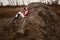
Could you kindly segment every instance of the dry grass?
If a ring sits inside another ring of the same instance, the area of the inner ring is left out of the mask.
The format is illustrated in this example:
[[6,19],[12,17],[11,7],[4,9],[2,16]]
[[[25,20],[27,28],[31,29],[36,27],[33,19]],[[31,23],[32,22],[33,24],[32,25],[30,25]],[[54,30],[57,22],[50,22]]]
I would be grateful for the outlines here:
[[[5,8],[5,7],[4,8],[1,7],[0,9],[1,10],[1,18],[0,18],[0,40],[60,40],[60,35],[59,34],[60,34],[60,31],[59,30],[60,30],[60,21],[58,15],[56,13],[53,13],[56,12],[54,11],[54,12],[50,10],[50,8],[47,6],[43,4],[40,4],[40,3],[33,3],[33,4],[28,5],[29,6],[29,8],[32,8],[30,9],[30,13],[32,13],[27,17],[26,18],[22,18],[20,17],[17,19],[18,20],[12,21],[14,19],[11,16],[15,15],[15,13],[17,13],[20,10],[20,8]],[[3,14],[4,14],[4,16],[6,16],[6,17],[3,17]],[[6,18],[10,16],[10,18]],[[15,9],[17,9],[15,10]],[[6,14],[6,13],[8,13]],[[9,10],[8,10],[9,9]],[[8,14],[8,15],[7,15]]]
[[52,10],[54,12],[59,16],[60,16],[60,5],[55,5],[57,6],[53,5],[55,6],[49,6]]

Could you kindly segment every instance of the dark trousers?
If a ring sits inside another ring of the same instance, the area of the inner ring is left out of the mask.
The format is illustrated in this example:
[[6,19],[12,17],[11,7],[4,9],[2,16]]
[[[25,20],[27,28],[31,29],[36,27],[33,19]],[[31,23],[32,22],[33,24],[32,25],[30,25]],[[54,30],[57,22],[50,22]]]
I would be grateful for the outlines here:
[[13,21],[17,20],[19,18],[20,14],[19,13],[17,17],[14,17]]

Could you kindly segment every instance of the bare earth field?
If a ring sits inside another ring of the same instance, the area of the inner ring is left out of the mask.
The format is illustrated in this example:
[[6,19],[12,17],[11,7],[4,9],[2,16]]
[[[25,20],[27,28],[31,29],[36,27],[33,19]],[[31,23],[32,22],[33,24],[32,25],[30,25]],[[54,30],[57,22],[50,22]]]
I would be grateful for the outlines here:
[[24,18],[19,17],[19,18],[14,21],[13,20],[14,17],[17,12],[22,10],[24,8],[22,7],[0,7],[0,40],[60,40],[60,17],[59,19],[60,15],[60,6],[47,6],[43,4],[39,3],[32,3],[28,5],[30,11],[30,15]]
[[21,7],[0,7],[0,17],[11,17],[15,15],[17,15],[15,14],[19,12],[17,11],[19,11],[23,8]]

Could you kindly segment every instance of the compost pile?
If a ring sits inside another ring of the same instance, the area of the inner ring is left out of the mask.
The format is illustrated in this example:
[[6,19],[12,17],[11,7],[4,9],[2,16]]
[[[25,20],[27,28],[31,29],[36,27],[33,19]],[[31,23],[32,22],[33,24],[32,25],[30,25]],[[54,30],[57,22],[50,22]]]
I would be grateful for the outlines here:
[[19,17],[17,20],[13,21],[12,20],[11,22],[12,18],[8,19],[7,23],[6,21],[4,22],[6,22],[4,26],[2,25],[0,29],[0,40],[60,40],[60,20],[58,16],[57,17],[56,13],[53,12],[49,7],[44,4],[40,3],[32,3],[28,5],[30,12],[28,13],[30,13],[27,17],[23,18]]

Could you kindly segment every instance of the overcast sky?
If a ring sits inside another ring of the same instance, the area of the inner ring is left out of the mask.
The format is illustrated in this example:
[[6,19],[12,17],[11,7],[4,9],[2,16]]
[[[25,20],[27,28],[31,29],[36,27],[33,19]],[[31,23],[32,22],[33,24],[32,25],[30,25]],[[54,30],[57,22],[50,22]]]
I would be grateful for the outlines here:
[[9,4],[8,3],[8,1],[6,0],[0,0],[0,2],[1,2],[5,5]]
[[[24,4],[27,5],[30,3],[28,2],[32,3],[30,2],[35,2],[44,1],[42,0],[24,0]],[[1,3],[2,1],[3,5],[9,5],[9,4],[8,0],[0,0]],[[23,0],[17,0],[18,4],[22,5],[23,4]],[[15,5],[16,4],[16,0],[14,0]],[[60,0],[59,0],[59,4],[60,4]]]
[[[24,0],[24,4],[26,5],[29,4],[29,1],[30,1],[30,3],[33,2],[39,2],[39,0],[30,0]],[[9,4],[8,0],[0,0],[1,3],[2,1],[3,5],[8,5]],[[23,4],[23,0],[17,0],[18,4],[22,5]],[[16,0],[13,1],[16,3]],[[12,1],[13,0],[11,0],[11,1]]]

